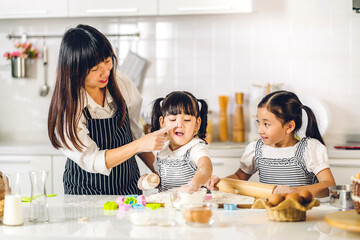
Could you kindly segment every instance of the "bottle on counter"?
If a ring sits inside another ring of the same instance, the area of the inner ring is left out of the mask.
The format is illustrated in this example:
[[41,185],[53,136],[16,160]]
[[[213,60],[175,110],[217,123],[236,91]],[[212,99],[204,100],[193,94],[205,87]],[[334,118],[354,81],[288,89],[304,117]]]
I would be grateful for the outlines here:
[[233,142],[244,142],[245,138],[244,133],[244,124],[243,103],[243,93],[235,93],[235,99],[236,107],[234,116],[233,129]]
[[227,96],[219,96],[220,113],[219,128],[219,141],[223,142],[229,140],[228,133],[228,125],[227,120],[228,122],[227,115],[227,108],[229,97]]
[[212,111],[209,111],[208,114],[207,126],[206,131],[206,136],[205,140],[209,143],[213,142],[214,140],[213,123],[213,118],[212,113],[213,115]]
[[21,189],[22,173],[5,173],[4,181],[5,187],[5,194],[4,209],[3,224],[7,226],[16,226],[23,225],[24,223],[22,204],[21,197]]

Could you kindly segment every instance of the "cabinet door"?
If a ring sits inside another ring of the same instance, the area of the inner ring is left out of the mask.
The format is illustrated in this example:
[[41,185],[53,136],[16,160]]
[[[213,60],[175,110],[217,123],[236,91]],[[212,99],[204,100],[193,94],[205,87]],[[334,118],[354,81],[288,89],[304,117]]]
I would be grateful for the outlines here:
[[350,184],[352,183],[351,178],[351,176],[355,175],[359,173],[360,173],[360,160],[356,159],[330,159],[330,168],[333,175],[335,179],[335,181],[337,185]]
[[72,17],[97,16],[130,16],[153,15],[157,15],[157,0],[105,0],[101,1],[95,0],[69,0],[69,16]]
[[215,14],[238,13],[247,13],[251,12],[253,7],[252,0],[159,0],[159,15],[178,15],[201,14]]
[[59,194],[64,194],[63,181],[63,174],[65,169],[65,165],[67,158],[64,156],[54,156],[52,157],[53,169],[53,185],[54,193]]
[[38,0],[28,1],[20,0],[17,1],[2,1],[0,11],[0,19],[10,19],[33,18],[39,18],[60,17],[67,17],[67,1],[58,1]]
[[0,155],[0,170],[4,173],[11,173],[20,172],[23,174],[22,178],[22,182],[21,195],[30,197],[31,193],[31,186],[30,182],[29,171],[34,170],[39,170],[43,169],[48,171],[49,174],[47,180],[46,185],[46,189],[48,194],[53,193],[52,182],[51,156],[35,156],[37,155],[28,156]]
[[[226,177],[233,174],[237,171],[240,166],[240,157],[233,158],[231,157],[212,157],[211,160],[212,160],[213,168],[213,175],[215,175],[221,178]],[[258,173],[253,174],[249,180],[249,181],[258,182],[259,180]]]

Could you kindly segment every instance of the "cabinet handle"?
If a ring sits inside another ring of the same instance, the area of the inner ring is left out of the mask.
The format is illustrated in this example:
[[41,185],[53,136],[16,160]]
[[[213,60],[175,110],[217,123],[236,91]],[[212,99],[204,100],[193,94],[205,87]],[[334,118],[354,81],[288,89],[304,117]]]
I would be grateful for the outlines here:
[[0,160],[0,163],[13,164],[15,163],[16,164],[31,163],[31,161],[29,160],[21,160],[16,159],[12,160]]
[[140,10],[137,8],[125,8],[121,9],[87,9],[86,12],[89,13],[128,13],[137,12]]
[[226,6],[222,7],[181,7],[177,8],[177,11],[181,12],[185,12],[200,11],[206,11],[223,10],[229,10],[233,7],[229,6]]
[[3,15],[15,15],[13,16],[20,15],[44,15],[48,13],[48,11],[46,10],[36,10],[32,11],[22,11],[10,12],[0,13]]
[[212,165],[215,166],[222,166],[225,164],[221,162],[213,162]]

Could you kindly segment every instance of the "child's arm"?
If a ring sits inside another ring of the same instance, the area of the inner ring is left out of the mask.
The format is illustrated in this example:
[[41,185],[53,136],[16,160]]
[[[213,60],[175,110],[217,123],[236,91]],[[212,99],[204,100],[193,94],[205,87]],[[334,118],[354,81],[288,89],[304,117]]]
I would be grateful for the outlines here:
[[[248,174],[241,170],[241,168],[239,168],[235,173],[226,177],[227,178],[242,180],[247,180],[253,175],[249,174]],[[206,186],[208,189],[218,191],[219,189],[215,186],[220,180],[221,179],[217,176],[213,175],[210,179],[206,185]]]
[[295,187],[291,187],[280,185],[274,190],[274,193],[287,193],[297,191],[307,190],[311,192],[312,193],[314,197],[325,197],[329,195],[329,192],[328,187],[331,186],[336,185],[336,184],[330,169],[326,168],[319,172],[316,176],[319,182],[315,184],[303,186]]
[[209,157],[205,156],[198,158],[197,165],[198,168],[195,174],[189,183],[178,190],[188,192],[190,193],[198,190],[198,188],[206,183],[210,178],[212,174],[213,169],[211,161]]

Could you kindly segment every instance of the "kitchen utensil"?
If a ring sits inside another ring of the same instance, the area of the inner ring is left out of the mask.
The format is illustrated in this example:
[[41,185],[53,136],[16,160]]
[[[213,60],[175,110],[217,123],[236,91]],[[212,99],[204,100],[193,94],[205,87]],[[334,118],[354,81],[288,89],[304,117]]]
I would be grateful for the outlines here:
[[[315,115],[318,125],[319,130],[321,135],[323,135],[326,133],[330,123],[330,116],[328,108],[325,103],[316,98],[312,96],[301,96],[300,99],[303,105],[305,105],[311,108]],[[297,134],[297,135],[301,138],[305,137],[306,129],[308,120],[307,115],[304,110],[303,112],[302,121],[303,123]]]
[[[22,202],[30,202],[31,200],[31,197],[23,197],[21,198]],[[45,196],[48,198],[51,197],[55,197],[58,195],[56,194],[49,194]],[[39,196],[33,196],[32,198],[35,199],[41,196],[42,195],[37,195]]]
[[142,57],[135,53],[131,51],[129,51],[122,64],[119,68],[120,70],[130,77],[135,84],[139,90],[139,92],[142,87],[143,82],[145,75],[145,73],[148,67],[148,61]]
[[216,185],[222,193],[223,192],[232,193],[242,195],[260,198],[265,198],[267,199],[272,193],[276,187],[276,185],[266,184],[262,183],[239,180],[227,178],[222,178]]
[[4,209],[3,224],[9,226],[16,226],[23,225],[24,222],[22,205],[21,204],[21,187],[22,173],[5,173],[4,184],[5,182],[5,196]]
[[334,227],[350,231],[356,232],[360,232],[360,221],[359,216],[356,212],[355,210],[350,210],[346,211],[339,211],[328,214],[325,217],[325,222]]
[[214,224],[216,216],[215,216],[218,205],[214,203],[196,203],[192,204],[181,204],[180,206],[185,223],[191,226],[196,227],[208,227]]
[[353,202],[351,198],[352,189],[352,185],[335,185],[329,187],[330,203],[330,205],[344,210],[353,208]]
[[37,223],[38,222],[47,222],[49,219],[48,206],[46,192],[46,182],[48,174],[48,170],[35,170],[29,172],[30,179],[31,183],[31,191],[30,206],[29,221]]
[[221,142],[226,141],[228,141],[228,133],[227,114],[227,106],[229,98],[228,96],[219,96],[220,113],[219,132],[219,139]]
[[235,96],[235,101],[237,105],[235,110],[233,126],[233,142],[244,142],[244,124],[243,105],[242,107],[243,101],[243,93],[236,93]]
[[48,64],[48,49],[46,45],[44,43],[43,50],[43,57],[44,75],[44,84],[40,89],[40,96],[46,96],[49,92],[50,87],[48,86],[47,82]]

